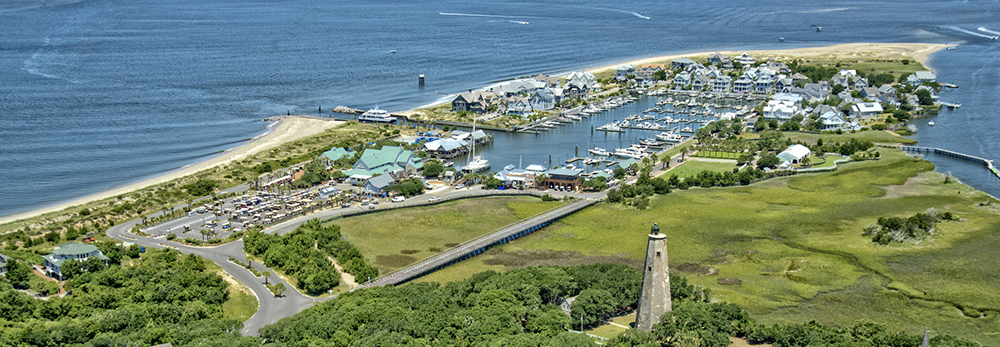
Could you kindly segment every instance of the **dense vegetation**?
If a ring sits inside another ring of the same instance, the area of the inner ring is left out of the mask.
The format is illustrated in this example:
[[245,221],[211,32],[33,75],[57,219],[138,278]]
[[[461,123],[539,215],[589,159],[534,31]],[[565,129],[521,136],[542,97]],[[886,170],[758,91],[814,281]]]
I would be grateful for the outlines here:
[[377,276],[379,270],[369,264],[355,247],[341,238],[339,225],[323,226],[315,219],[303,224],[290,233],[281,236],[268,234],[258,231],[249,232],[244,238],[244,248],[246,252],[261,258],[266,266],[277,270],[294,279],[298,288],[312,295],[319,295],[340,285],[340,274],[330,261],[332,257],[349,273],[359,279]]
[[177,346],[194,344],[223,345],[256,345],[255,339],[244,339],[237,333],[242,324],[238,321],[223,319],[221,304],[227,300],[228,284],[218,275],[206,272],[206,261],[196,256],[184,256],[173,250],[155,250],[146,255],[133,266],[112,265],[102,270],[81,273],[64,284],[72,293],[64,297],[52,297],[46,300],[39,300],[15,289],[7,282],[0,282],[0,346],[70,346],[74,345],[103,346],[148,345],[170,342]]
[[908,218],[894,217],[880,217],[875,224],[868,225],[865,229],[863,235],[871,238],[873,242],[883,245],[887,245],[893,243],[914,242],[922,240],[931,235],[935,232],[936,223],[942,220],[953,220],[954,216],[951,212],[947,212],[939,214],[936,209],[931,208],[925,213],[918,213]]

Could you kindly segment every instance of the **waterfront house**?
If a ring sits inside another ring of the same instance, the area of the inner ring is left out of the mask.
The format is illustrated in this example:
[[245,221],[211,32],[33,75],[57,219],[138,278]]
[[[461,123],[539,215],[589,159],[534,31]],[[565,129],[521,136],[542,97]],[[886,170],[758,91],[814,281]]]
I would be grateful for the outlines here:
[[528,97],[518,96],[508,98],[508,101],[506,109],[506,114],[511,115],[524,116],[533,114],[533,110],[531,106],[531,101]]
[[449,139],[439,139],[425,143],[423,149],[431,157],[449,159],[465,153],[469,143],[463,140],[447,138]]
[[912,85],[920,84],[924,82],[936,82],[936,74],[930,71],[917,71],[907,77],[907,82]]
[[553,90],[548,88],[547,88],[536,91],[531,97],[530,104],[532,109],[541,110],[548,110],[554,108],[557,103],[555,94]]
[[615,74],[616,79],[621,80],[625,79],[629,75],[635,75],[635,67],[631,64],[626,64],[616,68],[616,76]]
[[562,168],[549,171],[546,175],[545,179],[542,184],[543,187],[550,189],[562,189],[566,190],[579,191],[583,182],[582,174],[580,172],[570,169]]
[[681,70],[686,69],[691,66],[695,64],[696,64],[696,62],[690,59],[686,58],[678,58],[671,61],[671,68],[675,70]]
[[558,87],[560,81],[559,77],[540,74],[535,77],[535,81],[544,82],[547,88],[553,88]]
[[755,59],[748,54],[749,53],[744,52],[739,56],[734,59],[736,61],[742,64],[745,68],[751,66],[755,63]]
[[700,91],[703,90],[711,90],[712,86],[711,80],[705,75],[701,74],[698,74],[693,77],[692,86],[692,90]]
[[802,108],[804,99],[801,95],[790,93],[776,93],[771,96],[771,100],[786,102],[790,102],[798,108]]
[[770,73],[762,73],[754,83],[754,92],[758,94],[769,94],[772,92],[774,84],[774,79]]
[[452,112],[472,112],[480,114],[486,113],[490,105],[495,103],[497,98],[495,93],[488,91],[470,91],[466,93],[460,93],[452,102]]
[[107,265],[108,259],[96,246],[92,245],[73,242],[69,242],[58,246],[54,249],[51,254],[43,256],[43,260],[46,274],[51,277],[60,280],[64,280],[62,275],[63,267],[69,261],[74,261],[83,262],[91,258],[96,258],[101,260]]
[[730,58],[728,55],[724,54],[717,53],[713,53],[708,55],[708,63],[711,64],[716,64],[723,65],[730,62]]
[[665,66],[660,64],[645,64],[636,69],[635,73],[636,77],[636,81],[641,83],[645,85],[651,84],[655,82],[655,76],[654,78],[656,72],[665,70]]
[[571,83],[567,83],[567,84],[563,91],[565,96],[571,99],[582,98],[586,98],[590,92],[589,88],[585,85],[575,84]]
[[884,111],[879,103],[875,102],[865,102],[863,103],[857,103],[851,106],[851,116],[858,119],[865,120],[869,120],[873,119]]
[[884,103],[890,105],[897,106],[897,108],[900,104],[900,100],[899,102],[897,95],[894,93],[881,93],[878,99],[879,103]]
[[599,89],[597,83],[596,77],[590,72],[571,72],[566,78],[566,85],[575,85],[585,87],[590,90],[594,90]]
[[518,81],[513,81],[505,83],[493,88],[493,92],[498,95],[502,95],[508,98],[519,95],[529,95],[540,89],[545,88],[546,84],[543,82],[535,80],[520,80]]
[[791,72],[790,68],[785,63],[781,62],[774,61],[770,61],[762,66],[765,67],[777,73],[787,73]]
[[723,75],[713,80],[713,92],[727,93],[729,92],[732,84],[732,77],[725,75]]
[[736,80],[733,84],[732,92],[737,93],[749,93],[754,90],[755,85],[754,81],[745,74],[740,77],[740,78]]
[[392,176],[387,174],[383,174],[369,178],[364,184],[363,188],[365,193],[370,194],[380,195],[386,193],[388,189],[395,181]]
[[685,72],[681,72],[676,75],[673,81],[674,83],[675,89],[681,89],[689,85],[692,81],[692,77],[689,73]]

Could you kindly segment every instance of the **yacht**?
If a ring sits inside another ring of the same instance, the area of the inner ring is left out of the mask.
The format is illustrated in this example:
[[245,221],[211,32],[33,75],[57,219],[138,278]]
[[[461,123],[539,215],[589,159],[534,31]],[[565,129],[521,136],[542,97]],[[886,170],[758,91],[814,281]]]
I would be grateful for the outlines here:
[[597,147],[594,148],[589,150],[590,153],[600,156],[608,156],[609,154],[607,150]]
[[468,173],[475,173],[485,171],[490,169],[490,165],[488,161],[484,159],[480,156],[474,156],[472,160],[465,165],[462,170]]
[[930,126],[934,126],[935,124],[935,122],[933,121],[929,121],[928,124]]
[[396,119],[390,115],[387,111],[379,109],[376,105],[376,107],[364,113],[357,118],[358,121],[363,122],[388,123],[392,123],[396,121]]
[[667,132],[663,132],[661,133],[656,135],[656,138],[662,141],[669,142],[681,142],[683,139],[679,134]]

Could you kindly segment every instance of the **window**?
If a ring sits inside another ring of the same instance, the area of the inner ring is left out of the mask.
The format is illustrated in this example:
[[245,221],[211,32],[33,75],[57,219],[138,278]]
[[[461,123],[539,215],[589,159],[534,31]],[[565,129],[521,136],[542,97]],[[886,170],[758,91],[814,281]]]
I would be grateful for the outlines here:
[[659,252],[656,252],[656,258],[659,259],[661,258],[661,252],[657,251]]
[[651,272],[652,271],[652,267],[650,265],[647,269],[648,272]]

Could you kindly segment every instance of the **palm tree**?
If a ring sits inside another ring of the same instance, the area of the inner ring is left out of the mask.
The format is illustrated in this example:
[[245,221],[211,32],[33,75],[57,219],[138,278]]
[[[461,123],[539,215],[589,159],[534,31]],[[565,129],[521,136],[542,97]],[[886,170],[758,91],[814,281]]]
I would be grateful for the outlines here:
[[265,279],[265,285],[269,284],[268,283],[268,279],[271,274],[269,271],[264,271],[262,274]]

